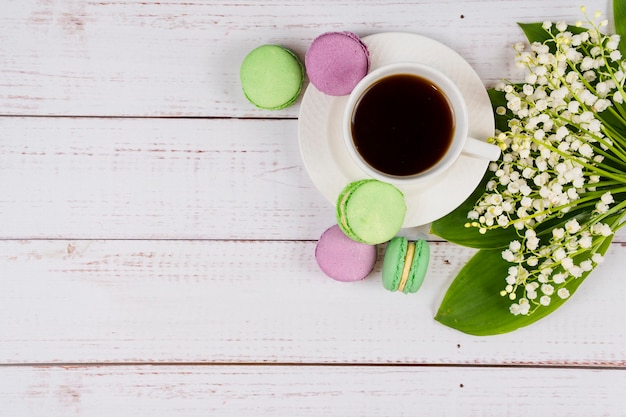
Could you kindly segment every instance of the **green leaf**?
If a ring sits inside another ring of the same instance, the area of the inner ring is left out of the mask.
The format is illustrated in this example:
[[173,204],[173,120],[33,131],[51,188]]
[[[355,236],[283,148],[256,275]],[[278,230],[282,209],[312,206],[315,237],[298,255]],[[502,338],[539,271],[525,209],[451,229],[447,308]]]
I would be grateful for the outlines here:
[[[489,96],[492,107],[494,111],[495,121],[495,128],[500,131],[504,132],[509,130],[508,122],[514,117],[511,111],[507,109],[507,105],[506,94],[504,91],[499,91],[495,89],[488,89],[487,91]],[[502,115],[498,114],[496,111],[499,107],[505,108],[506,112]],[[516,84],[511,84],[514,86]]]
[[[526,36],[528,40],[531,44],[535,42],[544,43],[549,40],[553,40],[553,35],[547,31],[543,27],[543,23],[517,23],[521,28]],[[574,34],[581,33],[587,30],[586,28],[569,25],[566,30]],[[547,44],[550,48],[551,52],[554,52],[556,49],[552,41],[545,44]]]
[[[512,264],[502,259],[500,250],[479,250],[459,273],[449,288],[434,319],[447,326],[472,335],[482,336],[506,333],[529,325],[552,313],[566,301],[554,295],[549,306],[540,306],[533,314],[516,316],[509,312],[509,308],[512,302],[506,297],[499,294],[504,288],[508,269]],[[566,286],[572,296],[590,272],[585,272],[582,277],[570,281]],[[613,236],[609,236],[603,240],[598,250],[600,254],[605,254],[609,247]],[[591,256],[591,252],[587,251],[574,259],[579,262]]]
[[543,28],[542,23],[518,23],[527,38],[530,43],[537,42],[543,43],[547,40],[552,38],[551,34],[549,33]]
[[619,45],[619,49],[622,55],[626,56],[626,0],[613,0],[613,16],[615,29],[616,33],[620,35],[623,38]]

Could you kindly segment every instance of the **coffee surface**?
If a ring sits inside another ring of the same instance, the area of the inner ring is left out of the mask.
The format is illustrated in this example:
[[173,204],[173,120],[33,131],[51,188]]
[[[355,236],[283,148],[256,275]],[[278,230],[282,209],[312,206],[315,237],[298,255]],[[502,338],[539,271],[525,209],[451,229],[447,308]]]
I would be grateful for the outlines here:
[[402,177],[418,174],[427,170],[441,160],[449,148],[454,134],[455,125],[453,111],[444,93],[433,83],[423,78],[409,74],[397,74],[381,79],[364,92],[356,104],[352,119],[352,136],[356,149],[371,167],[385,174]]

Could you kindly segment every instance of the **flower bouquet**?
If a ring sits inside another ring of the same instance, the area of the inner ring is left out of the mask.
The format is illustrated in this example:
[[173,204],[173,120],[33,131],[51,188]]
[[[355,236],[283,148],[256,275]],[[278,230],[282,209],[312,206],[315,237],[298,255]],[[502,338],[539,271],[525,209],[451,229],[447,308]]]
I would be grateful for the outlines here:
[[616,231],[626,223],[623,219],[626,207],[626,63],[620,50],[620,32],[625,32],[626,6],[617,1],[614,6],[616,34],[604,34],[608,24],[597,11],[592,18],[587,17],[585,7],[581,8],[588,20],[573,26],[564,22],[520,24],[529,42],[515,45],[517,64],[526,72],[522,83],[504,82],[489,92],[496,116],[496,133],[490,140],[503,150],[500,160],[492,163],[478,188],[460,207],[432,225],[432,233],[455,243],[479,249],[458,275],[446,293],[435,319],[448,326],[470,334],[488,335],[508,332],[533,323],[551,313],[566,301],[595,267],[601,263]]

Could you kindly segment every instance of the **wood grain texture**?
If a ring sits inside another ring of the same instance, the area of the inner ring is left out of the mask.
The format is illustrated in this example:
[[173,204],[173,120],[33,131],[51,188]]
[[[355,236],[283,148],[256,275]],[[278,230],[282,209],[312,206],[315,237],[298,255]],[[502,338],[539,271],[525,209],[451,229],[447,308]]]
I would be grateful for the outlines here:
[[[160,116],[263,117],[295,117],[299,106],[276,112],[261,111],[248,104],[241,93],[238,72],[241,61],[250,50],[263,43],[279,43],[293,50],[303,59],[311,40],[325,31],[349,30],[364,35],[388,31],[409,31],[432,37],[455,49],[470,62],[488,86],[503,78],[515,78],[512,44],[523,40],[523,34],[514,23],[561,19],[573,22],[581,18],[577,3],[566,0],[527,0],[523,2],[513,0],[407,1],[391,3],[379,0],[358,2],[341,0],[240,2],[220,1],[188,1],[148,2],[136,0],[91,2],[83,1],[4,0],[0,17],[0,114],[13,115]],[[607,10],[606,0],[591,0],[584,2],[590,10]]]
[[[319,271],[313,257],[316,238],[335,221],[332,206],[315,189],[303,167],[297,142],[298,105],[276,112],[257,110],[240,93],[239,66],[247,52],[262,43],[281,43],[302,58],[314,37],[326,31],[352,30],[361,35],[401,30],[429,36],[457,50],[476,70],[487,87],[504,78],[518,79],[511,46],[524,38],[515,22],[580,19],[579,5],[567,0],[463,0],[386,2],[382,0],[166,1],[2,0],[0,7],[0,380],[0,416],[255,416],[262,415],[395,416],[622,416],[626,407],[626,337],[621,317],[626,281],[622,279],[626,232],[620,232],[603,263],[560,310],[533,326],[507,335],[484,338],[471,337],[442,326],[432,319],[448,285],[474,251],[431,239],[432,262],[421,292],[408,296],[384,291],[380,282],[380,261],[366,281],[349,284],[332,281]],[[605,0],[585,1],[589,11],[611,9]],[[402,231],[406,235],[426,237],[427,227]]]
[[[16,118],[0,118],[0,127],[4,140],[0,141],[0,177],[6,179],[0,183],[0,239],[205,239],[316,240],[325,229],[335,223],[334,208],[315,187],[304,168],[297,141],[297,120],[184,119]],[[429,226],[404,231],[409,236],[424,236]],[[626,231],[621,231],[615,240],[625,241]]]
[[31,368],[0,368],[0,386],[3,412],[12,416],[46,415],[52,417],[132,415],[137,416],[259,416],[378,416],[511,417],[535,415],[550,417],[622,416],[626,406],[623,390],[626,385],[626,372],[621,370],[503,369],[498,369],[496,379],[492,368],[424,367],[319,367],[247,366],[165,366],[69,367],[43,367]]
[[0,143],[0,177],[6,179],[0,183],[0,237],[5,238],[68,238],[271,239],[315,239],[334,222],[334,209],[315,188],[303,167],[298,145],[296,121],[265,120],[123,119],[43,118],[0,118],[3,139]]
[[0,306],[0,363],[105,363],[128,362],[287,363],[425,364],[591,366],[626,367],[626,338],[620,318],[626,286],[621,269],[626,247],[614,244],[607,259],[581,287],[580,291],[555,314],[531,327],[508,335],[486,338],[470,337],[440,325],[432,319],[450,281],[473,252],[447,243],[432,243],[432,258],[426,280],[419,293],[408,296],[383,290],[380,275],[380,259],[369,279],[355,283],[338,283],[322,275],[313,258],[315,242],[201,241],[0,241],[0,270],[4,271],[0,284],[4,299]]

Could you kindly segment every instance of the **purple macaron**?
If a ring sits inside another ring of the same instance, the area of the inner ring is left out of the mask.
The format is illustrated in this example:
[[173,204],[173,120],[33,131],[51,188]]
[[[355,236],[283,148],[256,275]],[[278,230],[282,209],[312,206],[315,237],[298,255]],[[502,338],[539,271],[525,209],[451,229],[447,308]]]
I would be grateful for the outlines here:
[[307,74],[310,81],[318,90],[328,95],[337,96],[348,95],[356,85],[369,71],[370,63],[368,48],[357,35],[351,32],[329,32],[321,35],[314,40],[308,50],[305,57],[305,65]]
[[377,254],[377,248],[373,245],[369,245],[357,242],[347,237],[336,224],[325,231],[321,236],[317,244],[315,251],[315,258],[320,268],[326,275],[335,280],[345,282],[350,282],[362,280],[372,271],[376,262]]

